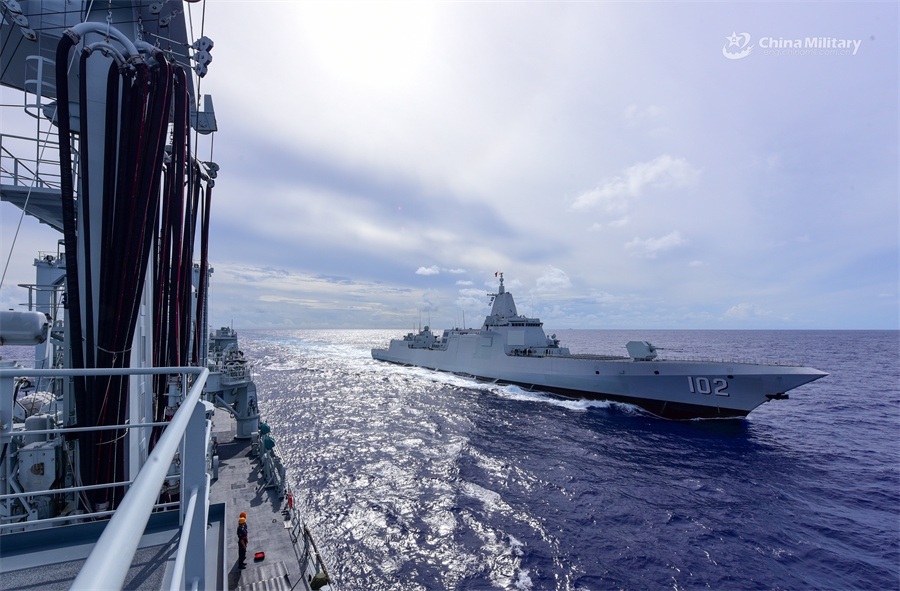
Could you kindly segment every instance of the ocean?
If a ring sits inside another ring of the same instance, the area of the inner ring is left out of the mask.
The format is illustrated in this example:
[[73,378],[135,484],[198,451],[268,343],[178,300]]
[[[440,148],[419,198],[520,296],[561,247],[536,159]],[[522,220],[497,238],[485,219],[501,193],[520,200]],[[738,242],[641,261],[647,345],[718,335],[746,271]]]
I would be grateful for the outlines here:
[[[239,331],[241,349],[254,362],[259,405],[287,465],[295,497],[339,590],[657,590],[799,590],[900,589],[900,334],[896,331],[729,331],[555,330],[562,343],[576,353],[624,354],[627,340],[647,340],[662,348],[661,356],[754,360],[795,360],[831,374],[790,392],[790,399],[767,402],[742,420],[668,421],[625,404],[572,400],[371,360],[370,348],[384,346],[403,331],[369,330]],[[2,346],[0,355],[30,364],[31,349]]]
[[648,340],[680,357],[795,360],[830,373],[828,377],[790,392],[790,399],[768,402],[742,420],[671,421],[655,418],[630,405],[570,400],[372,360],[369,348],[383,346],[402,331],[366,330],[239,331],[241,348],[255,363],[260,407],[288,467],[295,495],[339,590],[604,589],[900,589],[900,333],[893,331],[553,331],[572,352],[623,354],[627,340]]

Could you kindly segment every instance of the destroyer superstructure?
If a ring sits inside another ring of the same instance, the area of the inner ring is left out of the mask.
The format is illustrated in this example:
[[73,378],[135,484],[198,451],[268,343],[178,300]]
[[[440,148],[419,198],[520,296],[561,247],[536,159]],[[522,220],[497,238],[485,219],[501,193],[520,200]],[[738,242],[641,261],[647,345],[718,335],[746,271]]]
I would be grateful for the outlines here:
[[[318,589],[330,586],[325,566],[293,502],[290,480],[268,427],[261,421],[251,363],[241,354],[233,328],[208,332],[209,212],[218,167],[211,159],[211,134],[218,129],[211,98],[196,91],[212,60],[213,41],[204,35],[194,39],[189,23],[190,4],[179,2],[94,2],[1,0],[0,83],[4,87],[0,139],[0,195],[5,213],[18,209],[60,233],[41,253],[19,252],[35,262],[36,280],[19,291],[20,308],[0,313],[0,345],[34,348],[27,358],[0,360],[0,578],[3,588],[110,588],[223,589],[227,588]],[[240,511],[248,513],[250,539],[247,569],[238,568],[235,529]],[[193,13],[197,25],[204,13],[200,7]]]
[[808,367],[737,362],[691,361],[658,358],[657,348],[645,341],[629,341],[626,346],[628,356],[573,354],[553,335],[547,336],[539,319],[518,314],[512,294],[505,289],[501,273],[499,288],[493,297],[492,309],[480,329],[447,329],[439,337],[427,326],[422,330],[391,341],[387,349],[372,349],[373,359],[436,370],[573,397],[617,401],[633,404],[661,417],[677,419],[742,417],[769,400],[787,398],[788,391],[828,374]]

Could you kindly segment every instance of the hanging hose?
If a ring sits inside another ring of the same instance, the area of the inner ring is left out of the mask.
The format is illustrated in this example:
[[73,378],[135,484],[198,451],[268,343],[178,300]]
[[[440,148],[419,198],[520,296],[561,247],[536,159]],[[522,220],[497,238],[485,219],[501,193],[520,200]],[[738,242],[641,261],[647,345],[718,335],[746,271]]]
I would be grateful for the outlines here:
[[[83,233],[84,265],[84,275],[85,279],[83,296],[85,319],[84,328],[85,344],[85,361],[86,367],[94,367],[95,360],[94,355],[95,341],[94,337],[93,286],[90,205],[90,166],[84,165],[81,170],[79,196],[82,217],[81,228]],[[89,144],[87,140],[88,116],[88,105],[87,86],[84,82],[79,87],[80,135],[80,156],[82,164],[90,162]],[[82,51],[79,62],[79,76],[82,81],[87,80],[87,61],[90,55],[90,51]],[[90,391],[91,380],[87,379],[86,388]]]
[[[73,367],[128,368],[145,282],[161,214],[160,189],[173,81],[172,70],[160,51],[152,52],[155,63],[151,69],[138,55],[134,44],[115,29],[95,23],[83,23],[65,31],[56,49],[56,74],[61,190],[66,267],[69,340]],[[104,158],[90,157],[88,116],[90,100],[98,98],[87,85],[94,84],[88,64],[90,48],[84,49],[79,64],[80,80],[79,97],[80,111],[81,185],[76,203],[72,166],[72,137],[67,66],[69,52],[84,34],[93,32],[118,41],[125,51],[119,52],[105,41],[99,43],[120,62],[111,64],[107,75]],[[83,378],[75,378],[73,393],[78,426],[100,426],[124,423],[128,392],[128,378],[97,377],[89,391]],[[125,457],[122,433],[92,432],[81,435],[80,473],[84,484],[99,484],[124,480]],[[98,173],[97,164],[103,169],[101,220],[91,220],[91,212],[90,175]],[[111,500],[113,507],[123,492],[89,492],[93,504]],[[92,246],[91,231],[99,227],[99,253]],[[79,267],[79,241],[83,246],[83,269]],[[175,275],[171,269],[162,283],[169,284]],[[169,251],[181,253],[182,248],[180,235],[177,248]],[[92,267],[98,253],[100,263],[99,270]],[[100,275],[96,290],[92,276],[96,273]],[[184,173],[171,181],[181,185]],[[186,92],[182,74],[181,92]]]
[[174,181],[178,184],[173,187],[175,200],[172,205],[176,208],[172,220],[172,255],[169,295],[170,300],[169,331],[169,354],[168,363],[179,366],[182,352],[181,319],[184,312],[182,306],[182,268],[185,263],[183,256],[183,245],[185,238],[186,201],[185,196],[185,178],[190,179],[190,171],[187,165],[188,157],[190,152],[188,126],[188,97],[185,71],[181,68],[177,68],[174,76],[177,89],[175,119],[173,123],[173,154],[176,158],[178,176]]
[[206,186],[205,199],[203,210],[203,221],[201,227],[201,256],[197,302],[195,341],[193,360],[194,365],[199,365],[200,348],[205,331],[206,297],[206,291],[208,279],[208,255],[211,197],[213,182],[209,181]]
[[189,297],[185,298],[185,292],[190,292],[190,273],[191,259],[190,246],[192,239],[189,229],[192,216],[192,200],[188,197],[193,194],[195,178],[194,166],[191,162],[191,150],[189,130],[187,124],[187,106],[186,75],[182,69],[177,75],[178,79],[185,91],[184,111],[178,114],[184,114],[183,137],[179,139],[180,163],[183,174],[182,181],[186,181],[179,191],[180,203],[176,231],[177,240],[173,246],[172,287],[171,295],[174,314],[171,318],[170,326],[172,331],[170,337],[173,341],[171,362],[176,365],[186,365],[187,343],[184,318],[189,315],[190,305]]
[[[134,216],[135,202],[134,184],[136,176],[134,160],[139,152],[141,133],[145,124],[144,111],[148,89],[148,74],[146,65],[142,62],[135,64],[134,79],[123,87],[122,111],[119,118],[121,129],[115,190],[113,194],[104,196],[106,209],[111,214],[103,219],[104,247],[102,254],[97,344],[97,367],[112,368],[121,366],[129,347],[120,340],[120,328],[123,322],[123,299],[127,284],[125,269],[134,249],[132,245],[134,230],[130,221]],[[118,376],[98,376],[92,417],[96,425],[119,424],[115,421],[121,411],[122,381]],[[94,438],[98,468],[97,483],[111,482],[118,469],[116,447],[118,433],[97,432]],[[111,501],[109,491],[90,491],[94,505]]]
[[[130,345],[133,341],[153,242],[153,230],[157,223],[160,206],[160,184],[172,88],[170,67],[161,54],[156,52],[157,65],[149,73],[145,87],[143,112],[144,116],[137,138],[139,145],[135,150],[133,194],[117,195],[117,200],[123,196],[133,206],[118,210],[129,213],[128,219],[119,219],[119,227],[132,228],[122,266],[121,288],[118,293],[116,322],[113,328],[113,342],[121,354],[111,361],[119,367],[127,367],[130,363]],[[101,420],[120,425],[125,419],[128,383],[126,378],[111,379],[111,386]],[[107,477],[110,481],[124,478],[124,453],[117,453],[122,447],[118,442],[107,451]]]
[[[73,368],[85,368],[81,312],[81,303],[78,273],[77,240],[77,226],[73,179],[67,66],[69,51],[79,40],[67,30],[62,36],[57,46],[55,71],[57,91],[57,117],[59,144],[61,204],[62,206],[66,269],[66,306],[69,311],[68,321],[72,363]],[[76,376],[73,381],[76,410],[76,425],[81,426],[87,425],[85,414],[80,411],[83,407],[86,396],[84,379]]]
[[153,238],[153,230],[159,217],[160,201],[160,194],[159,190],[162,170],[161,163],[164,157],[165,145],[172,91],[170,68],[160,51],[153,54],[159,61],[154,82],[157,91],[152,95],[152,108],[149,117],[150,126],[148,132],[143,161],[138,165],[141,175],[138,185],[139,190],[143,192],[143,208],[139,211],[136,221],[142,221],[136,243],[138,248],[132,275],[134,290],[129,293],[133,296],[127,301],[130,305],[125,326],[125,344],[130,343],[133,339],[140,310],[140,300],[146,278]]
[[[131,359],[130,345],[133,341],[160,207],[159,189],[171,94],[171,78],[168,63],[157,54],[157,65],[150,69],[143,62],[136,63],[132,82],[123,89],[122,107],[118,119],[120,125],[115,182],[107,181],[115,190],[104,196],[105,213],[101,276],[101,297],[98,324],[98,367],[128,367]],[[97,380],[100,399],[94,407],[94,417],[98,425],[121,424],[125,419],[129,379],[117,376]],[[106,432],[96,436],[97,466],[103,467],[97,478],[98,482],[110,482],[124,479],[125,456],[121,433]],[[112,501],[113,507],[121,496],[121,491],[96,493],[94,503]]]
[[200,182],[199,165],[193,161],[190,168],[191,174],[191,198],[185,224],[185,239],[183,243],[181,289],[182,308],[184,312],[182,318],[181,332],[182,336],[180,365],[187,365],[189,361],[190,343],[193,333],[191,326],[192,319],[191,312],[192,279],[193,267],[193,247],[195,240],[201,186]]
[[[172,74],[173,90],[172,135],[172,145],[171,156],[166,166],[166,173],[161,211],[161,233],[158,244],[157,269],[157,287],[155,295],[154,362],[157,366],[178,365],[179,353],[178,333],[180,313],[180,300],[177,296],[180,274],[184,216],[184,186],[187,136],[188,104],[186,80],[183,68],[175,65]],[[165,420],[168,401],[166,379],[161,376],[154,385],[156,408],[155,419],[160,422]],[[156,428],[151,437],[151,447],[155,442],[162,429]]]

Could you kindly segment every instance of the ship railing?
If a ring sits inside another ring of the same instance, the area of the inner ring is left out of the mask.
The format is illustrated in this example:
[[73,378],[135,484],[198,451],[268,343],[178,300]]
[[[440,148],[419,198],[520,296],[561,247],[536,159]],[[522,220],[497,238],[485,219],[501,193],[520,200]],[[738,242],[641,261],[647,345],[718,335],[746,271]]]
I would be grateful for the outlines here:
[[513,357],[531,357],[535,358],[552,357],[564,357],[567,355],[558,347],[552,347],[548,346],[542,347],[519,347],[514,346],[510,347],[507,347],[505,355]]
[[210,364],[210,370],[219,373],[219,382],[223,385],[232,385],[241,384],[252,380],[252,369],[248,364],[232,365]]
[[[58,141],[8,134],[0,134],[0,183],[20,186],[57,189],[60,187],[60,181]],[[21,155],[32,151],[35,156],[27,158]]]
[[312,564],[316,574],[323,573],[329,582],[330,589],[336,589],[330,578],[325,563],[320,554],[310,531],[303,521],[293,503],[293,495],[289,483],[285,482],[285,488],[288,501],[285,511],[291,528],[290,534],[295,554],[302,573],[308,564]]
[[222,378],[221,380],[223,384],[231,384],[249,381],[251,378],[251,372],[249,368],[241,367],[230,367],[226,365],[222,372]]
[[574,353],[569,356],[576,359],[596,360],[603,361],[627,361],[631,359],[627,356],[617,355],[604,355],[600,354],[578,353]]
[[[206,456],[211,426],[206,417],[212,406],[200,399],[209,374],[209,369],[194,367],[90,369],[58,369],[40,370],[17,367],[0,371],[0,442],[8,443],[12,438],[26,433],[12,430],[14,380],[24,375],[37,378],[53,378],[83,376],[181,375],[181,383],[188,384],[189,375],[194,377],[193,383],[147,459],[143,463],[133,481],[96,485],[100,488],[130,486],[115,511],[103,511],[91,514],[41,520],[41,523],[69,522],[108,515],[112,516],[78,574],[71,589],[93,589],[99,586],[119,589],[123,586],[144,531],[155,508],[178,507],[181,532],[171,581],[175,588],[205,588],[206,525],[208,516],[208,495],[210,483]],[[157,501],[177,451],[181,465],[179,502],[159,505]],[[46,434],[62,435],[84,430],[149,428],[159,423],[144,423],[98,427],[47,429]],[[78,492],[96,487],[95,486],[53,489],[51,494],[64,494],[70,490]],[[42,491],[21,494],[17,491],[12,497],[33,497]],[[41,430],[29,430],[27,434],[41,435]]]
[[707,357],[677,356],[667,355],[664,357],[659,357],[656,361],[688,362],[695,363],[709,363],[762,366],[797,367],[804,367],[807,363],[803,360],[777,358],[746,358],[724,357]]
[[[707,363],[764,366],[795,367],[806,367],[806,362],[802,360],[760,358],[704,357],[664,355],[649,361],[638,361],[643,363],[672,362]],[[610,361],[631,361],[631,357],[623,356],[580,353],[570,354],[570,357],[580,359]]]
[[[21,283],[17,286],[26,290],[28,295],[27,302],[19,304],[30,311],[38,311],[49,315],[53,318],[61,317],[58,313],[62,300],[62,296],[65,290],[61,280],[59,283],[42,285]],[[48,303],[40,304],[36,303],[37,296],[42,293],[49,293]]]
[[234,357],[233,353],[225,353],[221,351],[211,351],[207,359],[207,364],[211,370],[220,373],[220,379],[222,384],[231,385],[252,380],[253,374],[253,366],[242,357]]

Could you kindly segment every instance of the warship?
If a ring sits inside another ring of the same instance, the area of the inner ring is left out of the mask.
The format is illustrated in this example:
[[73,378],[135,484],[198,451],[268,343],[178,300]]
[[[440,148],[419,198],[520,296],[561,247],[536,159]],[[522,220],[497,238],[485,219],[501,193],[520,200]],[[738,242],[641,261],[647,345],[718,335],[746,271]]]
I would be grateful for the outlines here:
[[671,419],[742,418],[764,402],[788,398],[788,391],[828,375],[822,371],[797,365],[742,362],[665,359],[659,357],[658,348],[646,341],[631,341],[626,344],[627,356],[573,354],[552,334],[547,337],[540,319],[518,314],[512,293],[505,291],[503,273],[499,273],[499,290],[492,294],[492,308],[480,329],[447,329],[438,336],[429,327],[390,341],[388,348],[374,348],[371,352],[373,359],[409,366],[415,366],[502,384],[509,384],[573,398],[605,400],[632,404],[660,417]]
[[[0,139],[0,196],[5,220],[16,218],[25,235],[14,231],[3,277],[14,252],[35,266],[35,282],[14,287],[20,306],[0,313],[0,414],[0,585],[4,589],[333,589],[327,569],[300,511],[304,491],[295,491],[270,428],[262,421],[252,361],[243,356],[233,327],[209,330],[210,212],[218,166],[212,159],[212,139],[218,127],[210,95],[199,96],[200,81],[209,73],[214,43],[202,31],[205,6],[177,1],[1,1],[0,80],[3,94]],[[24,253],[16,244],[49,234],[26,215],[53,229],[45,251]],[[238,522],[248,526],[247,544],[239,547]]]

